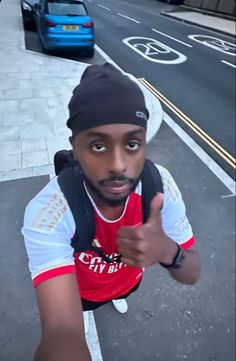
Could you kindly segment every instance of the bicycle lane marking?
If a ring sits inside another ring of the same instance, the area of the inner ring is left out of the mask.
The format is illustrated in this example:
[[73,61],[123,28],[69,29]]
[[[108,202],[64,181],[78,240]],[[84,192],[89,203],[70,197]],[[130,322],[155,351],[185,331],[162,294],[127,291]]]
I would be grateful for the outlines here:
[[235,50],[236,52],[236,46],[235,44],[228,41],[223,40],[215,37],[204,35],[192,34],[194,35],[188,35],[188,38],[194,41],[204,45],[213,49],[219,51],[228,55],[234,56],[236,55]]
[[158,63],[170,65],[168,64],[179,64],[184,62],[187,60],[187,56],[160,42],[155,39],[151,38],[144,37],[140,37],[134,36],[136,37],[128,37],[123,39],[122,42],[147,60]]

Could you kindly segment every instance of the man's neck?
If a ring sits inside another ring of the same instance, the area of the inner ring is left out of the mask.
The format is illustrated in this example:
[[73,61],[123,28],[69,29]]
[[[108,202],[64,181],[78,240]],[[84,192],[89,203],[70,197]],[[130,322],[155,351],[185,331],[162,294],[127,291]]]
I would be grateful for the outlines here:
[[102,206],[102,207],[97,205],[97,202],[96,204],[97,206],[100,211],[105,218],[112,221],[120,218],[124,210],[125,205],[120,205],[116,207],[111,207],[107,205]]
[[87,185],[86,184],[86,189],[96,205],[96,206],[105,218],[112,221],[120,218],[123,212],[125,207],[125,203],[115,206],[111,206],[100,197]]

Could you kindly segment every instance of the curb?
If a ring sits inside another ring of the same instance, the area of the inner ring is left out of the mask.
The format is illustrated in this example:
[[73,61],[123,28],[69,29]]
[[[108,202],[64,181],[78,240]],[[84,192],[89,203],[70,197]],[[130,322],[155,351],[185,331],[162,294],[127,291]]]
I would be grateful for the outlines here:
[[215,12],[207,9],[205,9],[194,7],[187,5],[180,5],[180,8],[185,9],[188,11],[194,11],[198,13],[206,14],[212,16],[229,20],[234,21],[235,21],[235,16],[233,15],[228,14],[219,12]]
[[234,39],[235,39],[236,35],[234,35],[225,31],[217,29],[215,29],[209,26],[200,24],[197,23],[189,20],[183,19],[180,18],[173,15],[167,14],[169,13],[161,12],[161,15],[171,18],[180,22],[183,22],[187,24],[193,25],[200,28],[204,28],[215,32],[221,34],[226,35]]

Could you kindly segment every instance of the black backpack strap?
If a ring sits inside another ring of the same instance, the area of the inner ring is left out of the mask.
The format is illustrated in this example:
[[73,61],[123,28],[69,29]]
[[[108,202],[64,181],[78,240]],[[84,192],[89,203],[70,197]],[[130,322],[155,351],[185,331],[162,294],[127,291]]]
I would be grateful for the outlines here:
[[[71,244],[77,253],[87,250],[91,250],[97,253],[104,258],[108,262],[112,262],[106,256],[102,250],[92,245],[95,233],[95,223],[93,206],[84,188],[83,178],[81,174],[79,165],[65,169],[58,175],[58,183],[68,203],[74,218],[76,226],[76,232],[75,237],[71,240]],[[163,193],[163,186],[161,176],[157,168],[152,161],[146,159],[141,176],[142,186],[143,221],[145,223],[149,216],[150,212],[150,204],[153,197],[159,192]]]
[[94,218],[93,207],[91,202],[85,190],[83,182],[83,178],[81,174],[79,165],[65,169],[59,174],[58,178],[58,182],[61,189],[64,194],[74,218],[76,225],[76,233],[71,241],[71,245],[72,245],[76,252],[81,252],[85,250],[93,249],[92,242],[94,238],[95,230],[95,223]]
[[58,182],[61,189],[67,201],[71,211],[73,215],[76,226],[76,231],[74,236],[71,240],[71,244],[76,252],[80,252],[88,250],[94,251],[108,263],[115,261],[120,263],[120,257],[119,255],[110,259],[104,252],[101,248],[97,247],[92,244],[95,234],[95,223],[93,206],[85,190],[84,185],[83,179],[78,162],[76,166],[65,169],[59,174],[58,178]]
[[56,152],[54,156],[54,164],[55,174],[58,175],[60,174],[62,170],[75,166],[78,164],[74,159],[72,150],[61,150],[57,152]]
[[162,179],[160,173],[158,169],[152,161],[146,158],[141,176],[142,186],[142,195],[143,217],[144,224],[147,220],[149,216],[150,212],[150,204],[152,199],[158,192],[163,193],[163,186]]

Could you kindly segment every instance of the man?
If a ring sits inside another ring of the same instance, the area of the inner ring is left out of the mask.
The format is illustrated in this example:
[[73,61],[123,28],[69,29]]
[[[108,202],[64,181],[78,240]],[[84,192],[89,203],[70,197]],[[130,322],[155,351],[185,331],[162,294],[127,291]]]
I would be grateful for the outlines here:
[[[172,277],[181,283],[192,284],[197,281],[200,271],[200,262],[191,228],[185,213],[185,207],[179,190],[169,172],[162,167],[158,166],[164,186],[164,194],[157,194],[151,202],[150,216],[143,226],[142,221],[141,183],[140,178],[146,155],[146,133],[148,114],[143,94],[138,85],[107,62],[105,65],[92,65],[85,70],[80,83],[75,89],[69,105],[70,116],[67,123],[72,132],[71,141],[74,159],[80,163],[84,181],[84,189],[93,205],[96,228],[94,241],[113,261],[108,263],[92,251],[74,252],[71,243],[75,230],[75,223],[70,209],[60,188],[56,176],[26,207],[23,231],[34,287],[35,285],[42,326],[42,339],[35,356],[35,361],[86,361],[91,360],[85,337],[83,317],[83,311],[94,309],[111,300],[120,313],[128,310],[125,298],[139,286],[144,272],[144,267],[159,263],[167,269]],[[121,255],[121,263],[117,262],[117,255]]]

